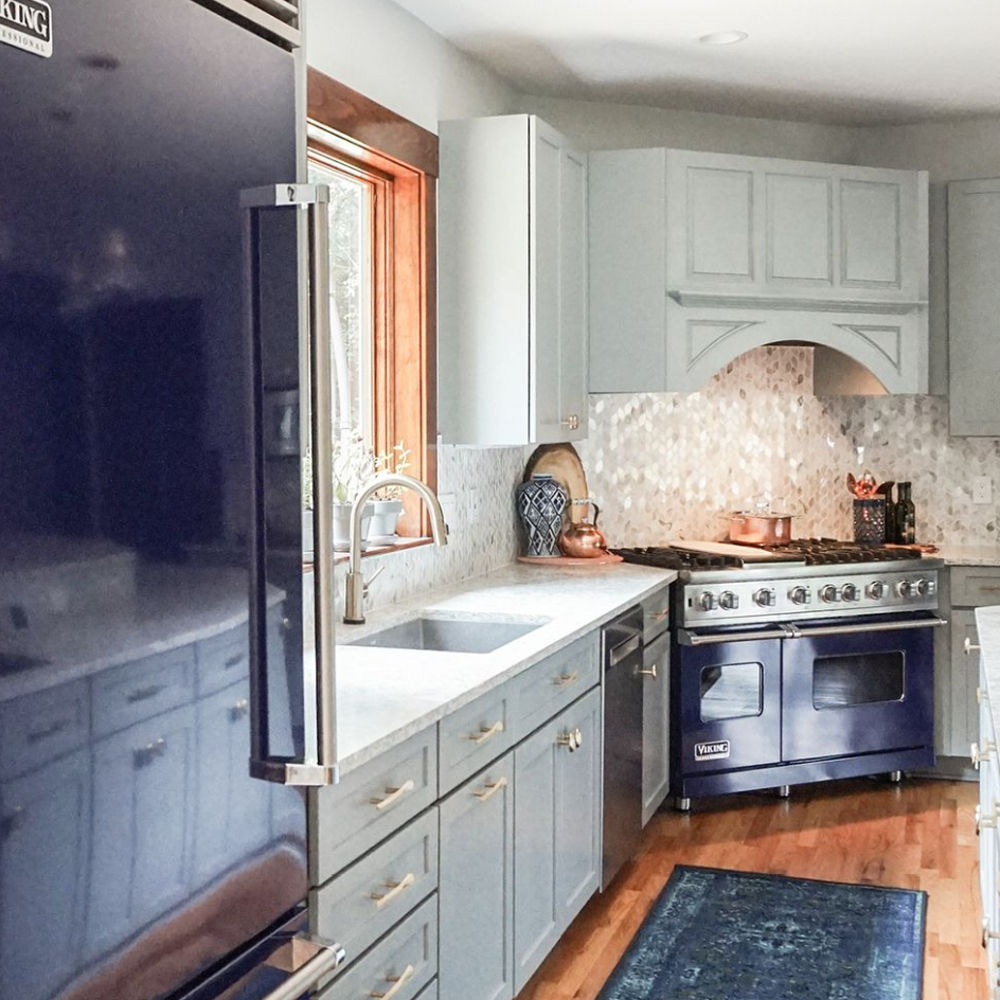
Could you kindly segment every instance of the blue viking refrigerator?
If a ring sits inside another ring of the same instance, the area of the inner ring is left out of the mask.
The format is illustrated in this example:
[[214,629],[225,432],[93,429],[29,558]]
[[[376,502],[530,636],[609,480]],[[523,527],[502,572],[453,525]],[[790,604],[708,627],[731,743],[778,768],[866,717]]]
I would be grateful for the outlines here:
[[[331,640],[316,634],[316,593],[328,599],[329,567],[302,563],[301,457],[311,439],[321,451],[329,438],[322,424],[324,269],[324,192],[300,183],[302,69],[297,10],[289,0],[5,0],[0,6],[0,999],[7,1000],[126,1000],[297,997],[339,961],[336,946],[307,937],[306,787],[332,780]],[[325,459],[316,472],[317,508],[327,492]],[[329,528],[317,518],[319,549]]]

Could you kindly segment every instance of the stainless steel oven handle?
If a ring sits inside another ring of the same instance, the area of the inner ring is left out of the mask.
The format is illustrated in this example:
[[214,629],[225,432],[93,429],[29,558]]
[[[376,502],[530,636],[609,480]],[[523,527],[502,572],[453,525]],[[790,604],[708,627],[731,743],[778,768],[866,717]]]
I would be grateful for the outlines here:
[[791,625],[791,631],[790,638],[809,638],[813,637],[858,634],[877,632],[939,627],[947,624],[946,620],[938,618],[906,621],[880,622],[876,620],[869,624],[837,625],[806,627]]
[[612,648],[609,653],[609,666],[615,666],[639,649],[642,643],[642,638],[641,634],[636,634],[621,642]]
[[783,639],[791,636],[790,631],[784,627],[775,629],[741,632],[718,633],[702,634],[685,629],[678,629],[678,640],[682,646],[696,646],[758,640]]
[[344,949],[338,944],[327,944],[300,938],[288,943],[267,963],[279,968],[286,968],[285,961],[294,961],[299,951],[305,952],[305,962],[297,967],[283,983],[265,996],[262,1000],[296,1000],[315,988],[322,978],[342,965],[346,957]]

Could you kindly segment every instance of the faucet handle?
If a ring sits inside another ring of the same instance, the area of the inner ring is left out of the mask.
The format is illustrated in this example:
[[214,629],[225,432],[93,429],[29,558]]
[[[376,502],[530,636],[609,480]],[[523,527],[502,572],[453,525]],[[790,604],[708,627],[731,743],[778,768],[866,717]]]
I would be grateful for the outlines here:
[[363,581],[363,588],[362,597],[367,599],[370,595],[370,588],[374,581],[384,571],[385,567],[384,565],[378,568],[368,579]]

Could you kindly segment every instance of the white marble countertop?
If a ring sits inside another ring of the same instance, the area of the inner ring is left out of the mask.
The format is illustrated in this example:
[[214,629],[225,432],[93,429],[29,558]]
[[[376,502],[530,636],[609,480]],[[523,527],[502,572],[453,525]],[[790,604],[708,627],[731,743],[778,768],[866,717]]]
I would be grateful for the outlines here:
[[[337,686],[337,745],[342,775],[401,742],[619,614],[676,577],[676,573],[627,563],[606,566],[554,568],[515,564],[489,575],[455,585],[370,615],[365,626],[338,625],[336,660]],[[541,626],[488,654],[398,650],[342,644],[413,617],[416,611],[474,619],[547,620]]]
[[933,555],[943,559],[949,566],[1000,566],[1000,543],[991,544],[956,546],[943,545],[939,551]]
[[992,715],[994,732],[1000,734],[1000,606],[978,607],[975,614],[987,694]]

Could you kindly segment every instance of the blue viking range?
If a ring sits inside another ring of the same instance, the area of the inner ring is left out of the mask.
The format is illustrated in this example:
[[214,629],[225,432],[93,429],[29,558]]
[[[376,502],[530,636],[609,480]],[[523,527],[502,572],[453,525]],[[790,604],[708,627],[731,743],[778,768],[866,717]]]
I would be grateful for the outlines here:
[[[285,0],[127,0],[4,0],[0,7],[0,663],[0,996],[5,1000],[124,1000],[295,997],[338,961],[337,947],[289,940],[304,925],[307,872],[305,784],[329,782],[333,747],[323,686],[331,671],[328,636],[308,629],[318,579],[329,583],[329,569],[302,570],[299,454],[313,428],[297,420],[300,385],[322,392],[322,349],[313,371],[301,372],[302,338],[323,336],[323,267],[308,281],[309,259],[321,260],[326,219],[321,191],[298,184],[301,61],[296,5]],[[296,975],[278,970],[306,962]]]
[[690,798],[774,787],[786,796],[791,785],[836,778],[886,773],[898,781],[903,771],[934,766],[934,677],[933,628],[945,624],[937,615],[937,574],[942,562],[903,548],[862,546],[822,539],[794,541],[770,550],[715,544],[708,550],[673,548],[619,550],[630,561],[678,569],[671,674],[671,784],[679,809],[689,809]]

